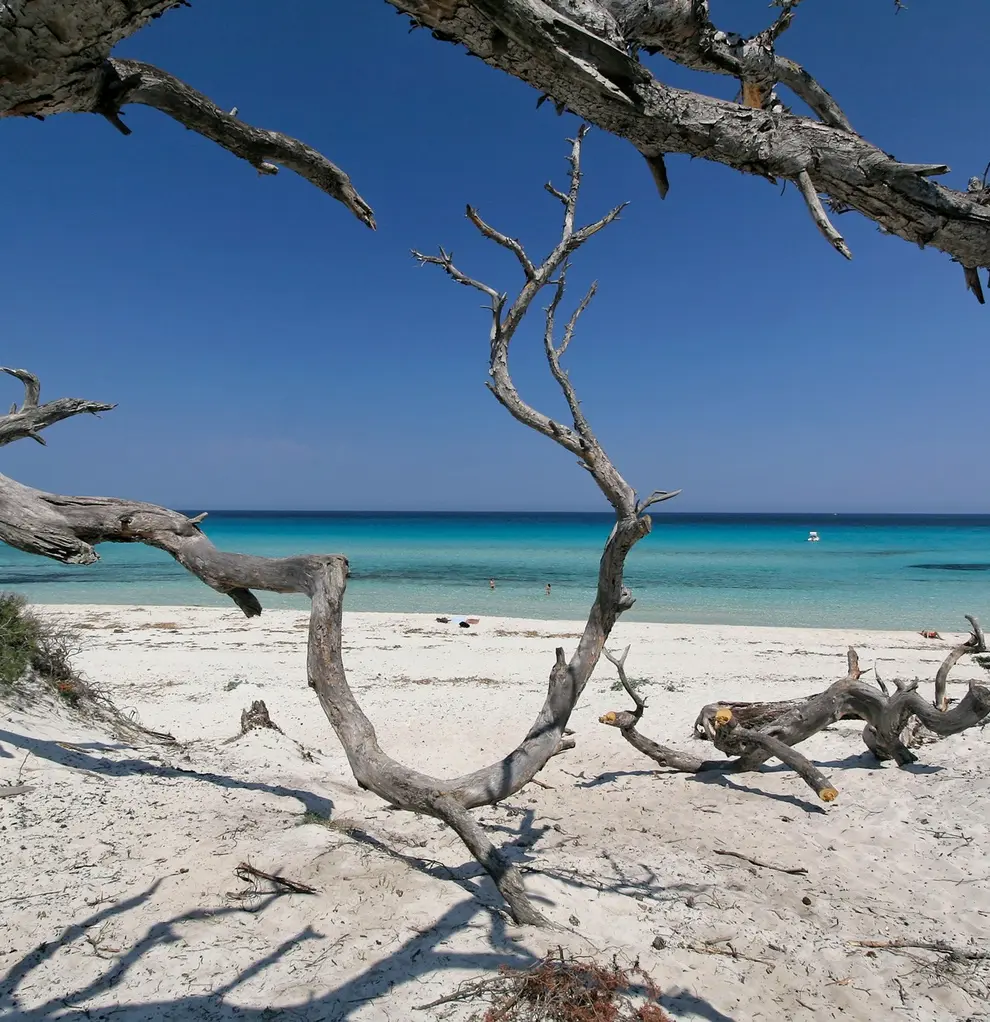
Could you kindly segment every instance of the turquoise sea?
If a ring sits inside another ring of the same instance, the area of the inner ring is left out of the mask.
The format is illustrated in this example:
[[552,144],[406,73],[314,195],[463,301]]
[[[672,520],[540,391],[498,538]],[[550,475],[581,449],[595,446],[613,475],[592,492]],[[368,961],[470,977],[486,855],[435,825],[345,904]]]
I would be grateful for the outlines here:
[[[659,513],[654,518],[654,531],[631,552],[626,577],[638,600],[628,617],[639,620],[874,628],[962,630],[967,611],[990,621],[990,516],[799,515],[732,515]],[[346,603],[347,610],[492,615],[538,618],[583,618],[594,594],[598,557],[612,524],[607,514],[487,513],[277,513],[213,511],[203,526],[219,548],[273,556],[315,552],[345,552],[353,570]],[[88,567],[69,567],[0,546],[0,589],[17,591],[36,603],[231,605],[179,568],[166,554],[137,545],[100,545],[101,562]],[[304,598],[261,594],[265,606],[305,606]],[[806,541],[810,529],[821,534],[818,544]]]

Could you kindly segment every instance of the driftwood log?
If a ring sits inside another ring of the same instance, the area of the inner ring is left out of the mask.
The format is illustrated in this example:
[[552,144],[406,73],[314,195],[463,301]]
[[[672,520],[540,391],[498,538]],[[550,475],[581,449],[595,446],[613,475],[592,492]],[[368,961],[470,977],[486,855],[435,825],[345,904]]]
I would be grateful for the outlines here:
[[990,718],[990,688],[972,681],[965,696],[949,710],[946,689],[949,671],[963,655],[987,651],[983,631],[976,618],[967,614],[973,633],[950,651],[936,674],[934,703],[927,702],[917,690],[919,682],[894,681],[894,693],[877,677],[875,686],[862,679],[869,671],[860,668],[857,651],[850,647],[847,654],[847,675],[822,692],[797,699],[768,702],[718,702],[703,707],[695,723],[695,736],[707,740],[732,759],[706,759],[660,745],[640,733],[637,728],[647,704],[628,679],[624,670],[628,647],[620,657],[605,650],[605,656],[616,666],[621,684],[634,702],[634,711],[611,711],[598,718],[602,724],[616,727],[633,747],[666,768],[684,773],[753,771],[773,757],[795,770],[823,801],[833,801],[838,790],[808,759],[792,748],[835,722],[852,719],[865,721],[862,740],[879,761],[892,760],[902,767],[918,760],[907,740],[919,724],[939,738],[982,724]]
[[[622,580],[626,554],[652,527],[646,508],[676,495],[676,491],[655,491],[642,501],[615,468],[585,417],[560,359],[573,339],[578,318],[594,294],[594,287],[574,309],[558,342],[554,319],[564,295],[569,259],[578,248],[618,217],[620,206],[585,227],[576,226],[583,128],[571,143],[568,190],[548,189],[563,207],[562,237],[542,263],[533,263],[519,242],[498,232],[469,207],[468,219],[486,237],[511,251],[524,269],[525,283],[514,299],[459,272],[445,251],[434,257],[415,254],[421,262],[438,264],[453,280],[484,292],[491,302],[489,389],[513,417],[575,454],[613,506],[616,520],[601,555],[596,596],[575,653],[569,658],[558,647],[543,706],[528,733],[513,751],[492,765],[460,777],[438,779],[414,771],[393,760],[380,747],[374,727],[361,708],[348,683],[342,659],[341,615],[348,570],[347,557],[338,554],[269,558],[216,550],[201,528],[205,513],[191,518],[170,509],[114,497],[63,496],[36,490],[0,474],[0,540],[21,550],[70,564],[90,564],[99,559],[94,546],[102,542],[143,543],[165,551],[212,589],[229,597],[249,617],[262,613],[255,590],[306,594],[312,601],[307,662],[308,680],[343,746],[356,782],[397,808],[430,815],[446,822],[490,873],[518,923],[546,922],[527,896],[519,872],[492,843],[468,810],[505,800],[532,780],[553,755],[574,745],[567,729],[569,718],[594,669],[618,616],[635,602]],[[572,425],[560,424],[523,401],[509,372],[510,341],[534,300],[547,287],[553,289],[543,331],[544,354],[571,411]],[[0,419],[0,446],[26,436],[44,443],[39,431],[54,423],[81,413],[99,414],[114,405],[68,398],[41,404],[39,380],[24,369],[3,369],[24,384],[24,401]]]

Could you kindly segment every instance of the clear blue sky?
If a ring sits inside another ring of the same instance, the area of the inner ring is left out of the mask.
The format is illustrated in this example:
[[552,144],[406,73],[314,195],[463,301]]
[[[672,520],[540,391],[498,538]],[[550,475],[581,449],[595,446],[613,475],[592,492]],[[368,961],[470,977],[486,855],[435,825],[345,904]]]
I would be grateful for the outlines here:
[[[596,509],[604,506],[590,479],[565,452],[511,420],[484,388],[488,321],[475,294],[412,262],[409,248],[452,247],[462,267],[506,290],[520,282],[512,257],[477,238],[462,216],[466,201],[539,254],[555,237],[559,208],[540,186],[564,177],[565,138],[576,127],[526,86],[409,26],[382,0],[293,0],[275,15],[270,1],[177,8],[122,45],[117,53],[159,63],[251,122],[296,134],[345,167],[378,216],[379,232],[366,231],[345,209],[286,171],[269,179],[152,109],[128,107],[126,139],[95,115],[4,121],[0,227],[5,244],[1,361],[38,372],[46,396],[73,395],[120,402],[103,420],[77,419],[48,430],[48,448],[23,442],[4,449],[1,470],[30,484],[62,492],[118,494],[187,508]],[[964,291],[961,269],[944,256],[885,236],[853,213],[838,221],[856,256],[847,264],[819,237],[796,193],[698,160],[670,157],[671,193],[661,203],[641,159],[628,144],[593,130],[586,145],[584,212],[589,220],[623,199],[631,203],[622,221],[582,250],[573,284],[597,277],[602,288],[568,357],[587,411],[620,469],[638,489],[684,488],[671,510],[987,511],[990,475],[985,469],[990,313]],[[819,0],[803,5],[780,47],[823,79],[862,134],[906,162],[948,162],[956,188],[990,161],[984,56],[990,13],[985,4],[915,1],[897,17],[889,0]],[[519,386],[535,404],[558,407],[534,332],[516,338],[515,361]],[[766,0],[713,4],[715,16],[744,32],[767,23]],[[732,98],[735,82],[688,72],[651,57],[664,80]]]

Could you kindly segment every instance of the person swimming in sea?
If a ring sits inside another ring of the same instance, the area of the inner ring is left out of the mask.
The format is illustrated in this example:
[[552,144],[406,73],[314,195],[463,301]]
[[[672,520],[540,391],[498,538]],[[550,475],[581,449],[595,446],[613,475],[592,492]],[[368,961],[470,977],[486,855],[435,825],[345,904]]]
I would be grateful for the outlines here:
[[548,598],[551,594],[551,584],[547,583],[545,587],[545,593]]

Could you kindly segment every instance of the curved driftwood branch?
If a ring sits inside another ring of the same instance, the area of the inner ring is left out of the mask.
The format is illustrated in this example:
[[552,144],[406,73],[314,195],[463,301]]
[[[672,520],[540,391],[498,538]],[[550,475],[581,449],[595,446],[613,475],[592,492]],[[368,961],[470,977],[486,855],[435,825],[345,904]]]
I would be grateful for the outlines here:
[[[525,82],[590,123],[629,141],[645,156],[662,195],[668,186],[663,154],[680,153],[717,162],[746,173],[800,182],[804,173],[813,181],[813,195],[824,194],[834,210],[856,209],[885,232],[945,252],[972,272],[990,266],[990,213],[985,192],[956,191],[931,182],[930,177],[948,171],[943,163],[902,163],[854,132],[836,102],[802,67],[775,54],[776,29],[748,39],[714,29],[702,0],[387,0],[442,40],[462,44],[475,56]],[[743,103],[734,103],[667,86],[632,54],[640,46],[654,49],[687,66],[739,77],[743,83]],[[793,116],[773,100],[772,82],[784,83],[804,99],[821,120]],[[826,222],[813,204],[812,211],[823,230]]]
[[[550,337],[547,355],[551,370],[572,401],[574,429],[562,427],[521,400],[508,371],[508,350],[513,334],[537,294],[549,284],[558,288],[558,304],[563,290],[556,275],[572,252],[616,217],[618,208],[587,227],[575,227],[583,129],[571,146],[571,186],[565,198],[562,239],[542,265],[532,264],[518,243],[505,245],[531,270],[519,295],[510,303],[505,295],[460,273],[447,253],[419,259],[439,264],[454,280],[481,289],[491,300],[493,321],[490,358],[491,390],[518,419],[549,436],[579,457],[615,508],[617,520],[601,556],[596,597],[576,650],[570,658],[558,647],[543,707],[522,742],[499,762],[460,777],[439,779],[414,771],[393,760],[380,747],[374,727],[358,703],[348,683],[341,658],[341,618],[348,568],[344,555],[316,555],[275,559],[218,551],[200,528],[203,515],[191,517],[153,505],[109,497],[61,496],[36,490],[0,475],[0,539],[20,549],[69,563],[90,563],[98,559],[94,546],[102,542],[140,542],[166,551],[210,587],[230,597],[249,617],[262,612],[254,590],[303,593],[312,599],[307,666],[308,679],[343,746],[356,781],[397,808],[430,815],[447,823],[489,872],[518,923],[546,922],[527,896],[520,873],[488,839],[468,810],[503,800],[530,782],[552,757],[575,744],[566,734],[569,718],[594,669],[616,619],[635,601],[623,584],[624,560],[631,547],[650,530],[651,522],[595,437],[558,362],[562,349]],[[37,405],[40,386],[34,376],[21,370],[12,372],[28,387],[25,407],[6,418],[29,417],[35,430],[74,413],[112,407],[91,403]],[[0,420],[0,436],[31,435],[27,427]],[[476,228],[501,245],[505,237],[472,215]],[[564,336],[569,342],[576,320],[574,315]]]
[[260,615],[262,607],[252,590],[303,593],[312,599],[307,668],[308,678],[344,748],[357,783],[398,808],[432,815],[450,824],[494,878],[516,920],[525,924],[544,921],[528,900],[518,871],[492,846],[466,810],[505,799],[528,783],[557,751],[568,744],[563,732],[589,670],[577,654],[570,665],[559,648],[544,705],[520,746],[492,766],[453,779],[438,779],[410,770],[383,753],[372,724],[358,704],[348,684],[342,662],[341,616],[348,564],[343,555],[314,555],[286,558],[265,558],[217,550],[193,520],[167,508],[109,497],[60,496],[29,488],[0,474],[0,539],[18,548],[67,563],[91,563],[98,558],[93,546],[102,542],[140,542],[169,552],[178,562],[212,588],[231,597],[247,616]]
[[289,168],[346,206],[367,226],[375,228],[372,210],[354,188],[346,174],[320,153],[290,136],[245,124],[185,83],[151,64],[111,57],[111,47],[169,9],[184,4],[183,0],[75,0],[70,6],[56,0],[34,0],[30,3],[0,3],[0,116],[29,116],[40,118],[63,112],[100,113],[125,134],[131,133],[120,117],[121,107],[132,102],[152,106],[252,164],[260,173],[277,173],[277,164]]
[[[618,728],[631,745],[660,765],[679,772],[721,771],[726,772],[757,770],[768,758],[776,758],[796,771],[823,801],[832,801],[838,794],[832,783],[811,762],[793,747],[840,719],[864,720],[863,741],[879,760],[891,759],[903,766],[918,759],[903,740],[905,730],[915,719],[936,735],[947,736],[984,723],[990,716],[990,688],[971,682],[966,696],[950,710],[928,702],[917,691],[917,682],[894,681],[896,691],[891,695],[880,680],[876,688],[861,679],[869,670],[860,668],[857,652],[849,648],[847,675],[823,692],[797,699],[760,703],[713,703],[703,708],[695,724],[695,736],[710,740],[716,748],[735,759],[707,760],[657,744],[637,731],[644,704],[624,677],[624,654],[620,662],[608,656],[619,669],[620,680],[635,702],[636,711],[612,711],[601,716],[599,722]],[[969,640],[954,648],[940,669],[941,688],[936,680],[936,703],[944,704],[944,688],[949,669],[964,653],[985,651],[982,630],[974,617],[967,615],[974,631]]]
[[981,653],[987,651],[983,630],[977,619],[971,615],[965,615],[971,626],[971,634],[965,641],[955,646],[949,653],[938,669],[935,680],[935,695],[934,704],[937,709],[944,711],[948,709],[948,701],[946,692],[948,676],[953,666],[965,655],[971,653]]

